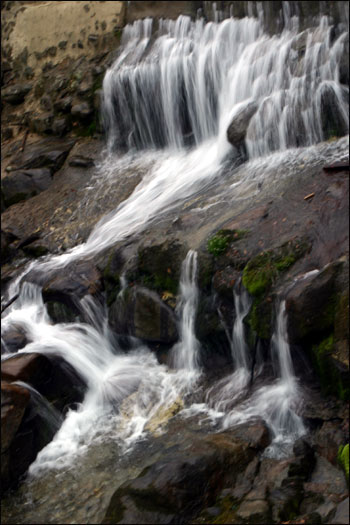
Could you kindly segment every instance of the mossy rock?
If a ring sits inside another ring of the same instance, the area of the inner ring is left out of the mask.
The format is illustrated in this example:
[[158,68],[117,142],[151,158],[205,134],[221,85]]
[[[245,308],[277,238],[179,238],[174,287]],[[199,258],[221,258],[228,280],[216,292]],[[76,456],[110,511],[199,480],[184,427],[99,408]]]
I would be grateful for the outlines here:
[[208,240],[207,247],[208,252],[216,257],[217,257],[225,253],[231,243],[238,240],[243,238],[248,232],[247,230],[236,230],[222,229],[217,232],[215,236],[212,237]]
[[130,277],[138,283],[159,293],[168,292],[175,295],[178,293],[179,282],[181,271],[181,266],[187,252],[183,246],[175,241],[166,241],[161,244],[141,247],[138,252],[138,256],[137,267]]
[[343,469],[344,470],[347,481],[348,484],[349,482],[349,444],[344,445],[346,446],[340,446],[338,452],[338,456],[337,458],[339,463]]
[[254,299],[250,313],[247,317],[247,321],[251,328],[257,335],[260,339],[269,339],[272,333],[273,301],[271,294],[273,287],[290,267],[307,252],[308,246],[306,242],[301,240],[294,240],[286,243],[274,250],[263,251],[249,261],[244,268],[242,276],[242,283],[249,293]]
[[319,377],[322,390],[325,395],[333,394],[342,400],[349,400],[349,392],[348,379],[349,373],[348,369],[333,357],[334,349],[334,336],[331,334],[317,345],[313,345],[311,351],[311,357]]
[[251,295],[255,297],[262,297],[278,279],[282,273],[289,269],[292,265],[306,253],[308,249],[308,244],[304,241],[289,241],[277,249],[273,250],[264,251],[259,254],[248,262],[243,271],[242,281],[244,286]]

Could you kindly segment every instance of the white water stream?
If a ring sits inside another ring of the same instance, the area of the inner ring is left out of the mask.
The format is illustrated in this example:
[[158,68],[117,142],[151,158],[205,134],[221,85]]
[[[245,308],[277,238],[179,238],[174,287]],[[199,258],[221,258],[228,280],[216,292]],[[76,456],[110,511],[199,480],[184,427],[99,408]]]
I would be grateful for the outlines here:
[[[175,21],[161,21],[158,35],[152,37],[152,20],[137,21],[124,29],[121,52],[104,79],[104,118],[108,131],[109,154],[100,169],[107,173],[118,167],[112,150],[118,146],[128,150],[126,162],[149,163],[149,168],[130,197],[96,226],[86,242],[66,254],[31,263],[25,273],[34,268],[46,272],[65,265],[78,258],[92,255],[141,231],[164,212],[171,210],[205,188],[220,175],[223,162],[236,152],[226,139],[226,131],[234,115],[247,103],[254,100],[259,108],[248,126],[246,146],[253,163],[245,165],[246,179],[251,175],[249,167],[269,163],[271,153],[289,148],[307,147],[323,140],[322,108],[326,92],[332,98],[334,114],[344,130],[348,130],[347,88],[339,82],[339,59],[345,45],[346,33],[339,34],[334,41],[326,16],[322,18],[319,27],[298,34],[298,19],[293,17],[281,35],[269,36],[264,34],[260,20],[254,18],[232,19],[205,24],[203,20],[192,21],[186,16]],[[77,454],[84,453],[91,442],[105,431],[112,432],[128,446],[148,433],[150,422],[175,405],[180,410],[199,377],[199,347],[194,330],[197,299],[196,275],[197,267],[196,254],[191,250],[183,264],[178,312],[180,323],[180,340],[173,350],[174,370],[159,364],[151,351],[139,344],[126,355],[116,345],[109,333],[105,314],[89,298],[82,301],[81,307],[90,323],[51,324],[38,287],[27,283],[21,285],[20,297],[6,310],[3,329],[15,324],[22,327],[31,342],[21,352],[38,352],[62,356],[77,370],[87,384],[87,395],[78,410],[69,410],[62,426],[52,442],[40,452],[29,472],[37,474],[46,468],[68,466]],[[285,310],[282,302],[279,313],[276,333],[273,339],[278,367],[278,380],[253,392],[249,398],[232,408],[232,401],[247,391],[250,374],[250,361],[243,331],[243,320],[250,306],[244,295],[235,293],[236,320],[232,337],[233,376],[222,386],[226,389],[211,407],[225,428],[259,416],[265,419],[274,437],[273,444],[290,442],[305,431],[294,410],[298,397],[298,388],[293,373],[285,327]],[[11,297],[20,290],[20,278],[9,287]],[[299,153],[287,153],[300,161]],[[340,155],[348,148],[343,143]]]

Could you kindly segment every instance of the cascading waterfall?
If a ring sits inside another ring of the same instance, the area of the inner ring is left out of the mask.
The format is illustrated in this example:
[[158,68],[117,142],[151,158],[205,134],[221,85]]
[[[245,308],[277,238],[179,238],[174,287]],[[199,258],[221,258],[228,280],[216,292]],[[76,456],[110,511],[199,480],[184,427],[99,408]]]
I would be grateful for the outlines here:
[[[227,128],[235,114],[251,101],[257,103],[257,111],[250,121],[246,138],[246,146],[250,159],[269,155],[274,151],[314,144],[325,139],[330,132],[321,116],[328,103],[332,105],[333,122],[346,134],[348,130],[348,88],[341,83],[339,61],[346,44],[346,30],[334,36],[326,18],[322,18],[319,27],[298,33],[298,18],[291,18],[282,34],[271,37],[264,33],[261,20],[249,17],[205,23],[202,18],[193,22],[188,17],[180,16],[177,21],[162,20],[155,35],[149,18],[124,28],[121,51],[104,79],[104,119],[108,134],[109,153],[100,171],[108,172],[119,167],[112,150],[120,148],[128,150],[124,164],[149,162],[149,169],[130,197],[96,226],[86,242],[65,254],[32,263],[26,271],[36,269],[45,272],[63,266],[80,257],[91,256],[141,231],[162,213],[171,210],[208,186],[219,175],[223,161],[234,152],[226,137]],[[105,314],[89,297],[81,302],[85,323],[52,324],[43,302],[40,287],[22,282],[20,296],[6,311],[3,328],[16,324],[24,330],[30,343],[18,353],[35,352],[62,356],[80,374],[88,387],[85,399],[77,410],[69,410],[63,423],[52,442],[40,452],[29,472],[36,474],[47,468],[69,465],[74,455],[85,451],[98,432],[114,430],[117,438],[129,444],[146,434],[150,420],[181,397],[191,383],[186,378],[199,376],[199,347],[194,330],[198,290],[196,286],[197,254],[190,250],[182,267],[179,313],[181,317],[180,341],[173,350],[175,371],[158,363],[153,353],[140,344],[125,356],[110,337]],[[285,305],[282,301],[273,342],[279,379],[253,392],[249,399],[220,415],[224,428],[259,416],[265,418],[274,436],[271,451],[303,434],[304,426],[294,410],[298,399],[298,387],[293,371],[286,331]],[[234,384],[240,393],[248,384],[250,364],[243,332],[243,320],[249,308],[248,299],[235,291],[236,320],[232,337],[232,354],[235,368],[227,392],[231,396]],[[19,291],[19,279],[10,288],[10,297]]]
[[199,351],[200,345],[195,334],[195,321],[198,298],[198,290],[196,282],[197,266],[197,252],[190,250],[187,255],[182,265],[182,269],[180,283],[180,300],[177,306],[177,313],[181,315],[180,330],[180,340],[174,347],[172,351],[172,361],[176,369],[185,369],[186,371],[195,372],[199,371]]
[[272,358],[278,377],[276,381],[271,384],[263,386],[254,392],[250,398],[234,408],[231,412],[224,416],[223,421],[224,428],[250,420],[262,417],[266,422],[272,434],[272,444],[265,450],[265,454],[274,456],[283,455],[290,452],[289,446],[298,438],[305,434],[305,428],[301,417],[296,413],[301,397],[296,379],[294,374],[287,333],[287,320],[285,306],[285,301],[280,301],[275,330],[271,341],[273,349]]
[[346,30],[335,39],[326,16],[322,17],[318,28],[298,32],[299,21],[285,10],[284,15],[286,28],[281,35],[271,37],[264,34],[262,20],[247,17],[239,20],[233,18],[205,24],[203,18],[192,22],[189,17],[181,16],[175,21],[161,20],[154,39],[151,19],[140,20],[125,28],[122,40],[123,47],[117,59],[104,78],[104,118],[109,134],[109,145],[138,149],[168,147],[178,149],[190,144],[197,145],[215,136],[224,143],[228,124],[237,110],[250,101],[255,101],[258,108],[249,125],[247,137],[247,146],[250,157],[267,155],[273,151],[314,144],[326,138],[326,124],[321,118],[327,104],[331,103],[333,116],[346,135],[349,128],[347,96],[348,88],[340,83],[339,65],[347,37]]

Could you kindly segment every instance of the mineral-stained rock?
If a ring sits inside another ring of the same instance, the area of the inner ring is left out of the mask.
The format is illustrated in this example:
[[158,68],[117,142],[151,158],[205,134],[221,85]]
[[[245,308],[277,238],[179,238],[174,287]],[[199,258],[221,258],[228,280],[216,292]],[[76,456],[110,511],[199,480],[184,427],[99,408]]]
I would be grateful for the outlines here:
[[109,316],[110,324],[114,331],[120,334],[126,334],[134,336],[150,342],[172,343],[176,341],[178,336],[175,316],[171,308],[166,305],[159,297],[156,293],[141,287],[136,287],[126,290],[122,297],[117,298],[110,309]]
[[23,102],[26,95],[30,92],[32,88],[32,84],[14,84],[3,89],[1,93],[2,98],[4,101],[14,105],[19,104]]
[[2,180],[2,190],[6,206],[10,206],[22,200],[25,200],[47,189],[52,182],[51,171],[49,168],[39,168],[35,169],[31,169],[14,171],[7,175]]

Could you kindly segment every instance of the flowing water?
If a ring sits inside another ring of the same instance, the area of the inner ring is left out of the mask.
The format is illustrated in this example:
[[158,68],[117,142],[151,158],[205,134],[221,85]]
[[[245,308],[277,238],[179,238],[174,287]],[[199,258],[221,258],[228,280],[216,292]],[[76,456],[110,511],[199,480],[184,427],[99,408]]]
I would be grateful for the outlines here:
[[[228,195],[238,195],[243,185],[250,196],[258,175],[266,177],[269,170],[291,174],[303,157],[320,162],[318,144],[330,133],[321,117],[328,100],[332,101],[334,122],[347,134],[348,130],[348,89],[340,81],[339,63],[347,38],[346,30],[334,32],[327,17],[322,17],[317,27],[299,32],[299,18],[289,16],[286,9],[286,24],[282,34],[270,36],[264,32],[261,17],[230,18],[207,23],[181,16],[176,21],[162,20],[156,32],[151,19],[138,21],[124,29],[119,55],[104,78],[103,116],[108,135],[108,151],[98,173],[97,188],[110,184],[111,173],[129,167],[142,167],[142,180],[127,199],[98,223],[85,243],[60,256],[49,257],[30,264],[25,273],[33,269],[46,273],[79,258],[92,256],[112,245],[140,232],[164,215],[221,180],[227,162],[239,164],[239,152],[227,142],[226,131],[234,115],[254,100],[257,109],[249,124],[245,146],[250,161],[235,173]],[[213,431],[258,418],[265,419],[272,436],[272,443],[266,453],[277,456],[287,453],[294,440],[306,431],[297,410],[302,396],[293,369],[286,329],[285,302],[280,302],[272,344],[275,375],[262,385],[250,385],[252,358],[245,338],[244,319],[249,312],[250,300],[242,287],[234,290],[235,320],[230,338],[233,368],[231,374],[205,391],[201,390],[200,345],[194,333],[199,291],[197,285],[197,253],[191,249],[182,265],[177,313],[180,338],[171,351],[169,366],[159,364],[154,354],[138,341],[130,341],[131,349],[125,354],[109,331],[106,310],[89,297],[82,300],[80,306],[85,322],[53,324],[47,312],[39,287],[22,281],[23,275],[10,285],[9,296],[21,294],[5,312],[3,330],[19,325],[30,342],[19,353],[36,352],[61,356],[80,374],[87,386],[85,398],[76,409],[70,409],[52,442],[40,452],[29,470],[28,486],[49,472],[71,472],[83,465],[84,457],[109,437],[123,456],[152,434],[165,432],[168,418],[177,413],[185,417],[194,413],[213,422]],[[341,160],[347,154],[348,138],[322,147],[332,160]]]

